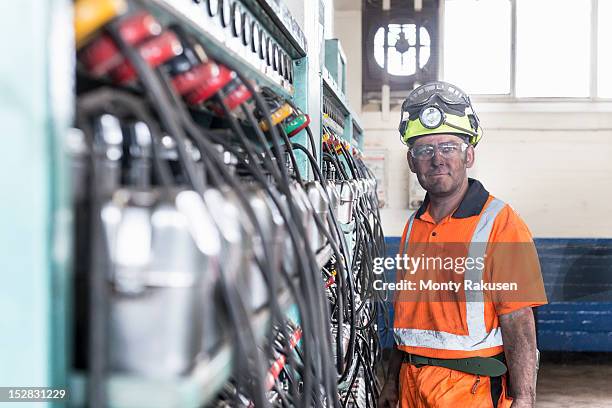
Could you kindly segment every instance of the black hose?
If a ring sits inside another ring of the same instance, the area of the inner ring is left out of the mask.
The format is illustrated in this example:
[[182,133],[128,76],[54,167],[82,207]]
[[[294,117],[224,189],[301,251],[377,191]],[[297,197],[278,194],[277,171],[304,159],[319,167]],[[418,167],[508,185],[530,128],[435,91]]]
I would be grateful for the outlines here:
[[[183,166],[188,182],[203,197],[204,188],[191,164],[187,154],[185,142],[186,136],[175,114],[175,110],[166,92],[153,71],[139,54],[139,53],[126,43],[120,34],[117,22],[110,22],[107,27],[108,32],[123,54],[135,69],[147,95],[153,107],[155,107],[164,127],[174,136],[180,161]],[[248,344],[253,344],[252,329],[248,323],[243,327],[244,322],[240,322],[240,317],[244,309],[239,294],[233,293],[232,286],[227,282],[225,274],[221,273],[219,277],[220,288],[224,291],[224,299],[228,308],[230,320],[235,328],[235,344],[237,355],[250,355],[257,364],[258,359],[256,349],[251,349],[250,354]],[[261,380],[263,375],[255,375],[247,384],[258,408],[268,406]],[[245,335],[246,339],[239,335],[241,330]],[[255,369],[259,369],[261,365],[256,365]]]

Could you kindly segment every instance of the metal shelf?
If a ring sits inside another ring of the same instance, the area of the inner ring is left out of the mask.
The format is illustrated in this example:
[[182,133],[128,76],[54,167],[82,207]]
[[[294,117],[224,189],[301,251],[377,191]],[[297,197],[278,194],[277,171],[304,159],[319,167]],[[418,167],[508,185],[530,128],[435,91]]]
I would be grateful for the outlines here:
[[294,58],[301,58],[307,56],[307,42],[304,34],[296,21],[291,15],[290,11],[284,3],[277,0],[242,0],[243,3],[248,6],[250,11],[258,17],[263,22],[267,23],[266,27]]
[[[333,99],[346,116],[344,133],[341,133],[345,139],[351,142],[351,144],[355,145],[361,148],[363,147],[363,140],[355,140],[355,136],[353,131],[353,127],[356,127],[363,136],[363,127],[360,119],[357,114],[353,111],[349,105],[345,94],[340,89],[327,69],[323,67],[322,72],[322,78],[325,94]],[[323,124],[330,125],[324,119]],[[335,127],[334,130],[338,130]]]
[[293,85],[283,79],[277,82],[262,72],[260,68],[239,53],[232,49],[206,28],[206,22],[203,6],[190,0],[140,0],[141,5],[151,11],[162,24],[168,24],[177,23],[187,29],[205,45],[206,52],[214,59],[222,63],[227,63],[237,67],[242,72],[262,86],[267,86],[287,98],[292,98],[294,91]]
[[323,117],[322,120],[322,124],[329,128],[330,128],[335,131],[338,135],[343,135],[344,131],[344,129],[338,125],[338,124],[328,117]]
[[[209,359],[200,361],[190,375],[183,378],[171,380],[149,379],[135,376],[119,375],[113,375],[108,381],[109,407],[147,407],[151,408],[190,407],[198,407],[213,398],[230,376],[231,368],[231,346],[225,344]],[[78,407],[85,406],[87,378],[81,373],[72,375],[70,383],[71,397],[70,406]]]
[[350,114],[352,121],[353,126],[357,127],[361,134],[363,134],[364,131],[363,128],[361,121],[358,115],[351,109],[350,110]]
[[322,77],[323,81],[324,89],[328,90],[328,94],[337,102],[339,106],[343,111],[345,115],[350,115],[350,109],[347,101],[346,96],[340,89],[336,83],[327,69],[323,66],[322,73]]
[[[188,375],[183,377],[167,379],[154,379],[130,375],[112,375],[108,381],[108,391],[109,407],[134,408],[148,408],[199,407],[205,405],[215,397],[231,376],[233,363],[232,346],[229,340],[225,340],[213,354],[202,358]],[[87,379],[85,373],[75,373],[70,377],[71,407],[81,407],[85,405]],[[251,321],[255,336],[258,343],[263,342],[270,326],[270,314],[268,308],[264,308],[254,313]],[[283,291],[279,296],[279,303],[289,319],[298,322],[298,316],[297,309],[288,291]]]

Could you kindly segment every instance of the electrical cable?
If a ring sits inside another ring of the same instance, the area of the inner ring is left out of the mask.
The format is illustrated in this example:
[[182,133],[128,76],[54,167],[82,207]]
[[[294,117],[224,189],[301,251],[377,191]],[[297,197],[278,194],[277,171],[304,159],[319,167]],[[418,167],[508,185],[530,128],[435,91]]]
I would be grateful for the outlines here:
[[[100,218],[103,200],[109,198],[97,187],[103,183],[99,179],[102,173],[100,160],[92,147],[90,158],[92,162],[91,168],[93,181],[90,185],[90,196],[93,197],[91,209],[91,232],[93,239],[92,245],[94,253],[91,259],[92,264],[90,278],[89,327],[90,325],[88,359],[90,378],[88,385],[88,397],[89,405],[95,407],[102,407],[106,405],[106,392],[104,387],[108,360],[107,351],[108,298],[106,276],[112,264],[109,260],[109,250],[105,243],[102,222]],[[154,165],[154,169],[163,185],[167,186],[172,183],[168,167],[160,160],[158,147],[161,142],[161,135],[155,123],[136,97],[123,92],[103,88],[80,96],[77,105],[77,125],[91,136],[87,139],[94,141],[93,132],[89,123],[89,118],[96,115],[101,115],[106,112],[111,113],[118,117],[133,117],[145,123],[149,129],[151,134],[152,157]]]
[[[165,128],[174,135],[178,154],[186,174],[188,181],[199,194],[203,195],[203,186],[197,182],[198,178],[193,168],[189,163],[185,145],[186,136],[183,131],[175,116],[170,113],[175,111],[171,103],[152,70],[139,54],[125,42],[120,34],[117,22],[110,22],[107,27],[109,34],[120,50],[135,69],[146,94],[156,110]],[[234,341],[238,355],[251,355],[255,362],[255,370],[262,366],[257,363],[259,359],[256,352],[247,353],[247,342],[253,344],[253,336],[252,329],[248,323],[243,329],[246,339],[239,335],[241,328],[240,316],[245,310],[238,293],[235,289],[226,279],[225,273],[220,273],[219,286],[224,293],[230,319],[234,326],[236,335]],[[247,383],[257,406],[263,407],[267,406],[267,400],[264,393],[260,375],[254,375],[251,381]]]
[[[272,358],[280,352],[284,357],[281,371],[289,383],[290,394],[286,393],[279,380],[274,380],[272,396],[265,393],[262,356],[258,349],[250,319],[250,311],[241,297],[240,287],[222,271],[218,284],[228,313],[235,355],[245,358],[235,358],[235,391],[227,395],[242,405],[248,396],[256,407],[264,407],[271,403],[282,406],[340,406],[338,384],[350,379],[351,385],[343,407],[351,394],[353,385],[359,375],[372,379],[371,366],[376,355],[377,339],[372,338],[379,296],[372,289],[373,276],[372,260],[384,247],[377,197],[360,187],[362,195],[356,196],[351,216],[354,221],[355,246],[350,252],[346,237],[333,210],[327,188],[328,181],[322,174],[317,160],[307,147],[292,142],[282,126],[273,124],[271,114],[264,97],[274,97],[273,92],[263,89],[262,93],[231,63],[225,64],[250,93],[253,104],[267,125],[266,134],[261,130],[249,103],[239,104],[242,115],[240,121],[227,104],[224,91],[217,91],[213,97],[238,147],[209,129],[198,126],[171,85],[171,80],[162,68],[152,69],[136,50],[122,40],[116,20],[108,25],[107,30],[115,43],[136,72],[151,107],[157,114],[164,130],[174,138],[181,173],[189,186],[203,196],[209,185],[232,194],[253,229],[253,234],[262,251],[255,251],[253,261],[262,276],[269,293],[268,300],[271,316],[270,334],[278,332],[278,338],[267,343],[266,355]],[[314,248],[309,238],[307,224],[301,221],[302,211],[292,196],[293,189],[307,190],[294,150],[302,152],[310,163],[315,180],[322,185],[329,209],[324,219],[310,207],[311,221],[330,246],[333,255],[329,263],[335,274],[320,269],[315,254],[321,248]],[[272,263],[274,250],[244,191],[239,177],[251,178],[264,192],[281,215],[295,254],[296,270],[290,270],[284,261],[277,269]],[[373,178],[373,174],[360,159],[351,155],[344,144],[337,150],[324,144],[321,159],[336,170],[340,179],[350,183]],[[281,277],[296,302],[303,332],[300,349],[291,350],[287,328],[291,326],[286,320],[277,296],[277,277]],[[159,150],[162,132],[151,130],[154,169],[160,183],[167,188],[175,183],[166,162],[160,159]],[[240,166],[240,177],[229,171],[216,145],[233,155]],[[319,149],[309,126],[305,126],[309,144],[315,154]],[[190,140],[199,153],[198,166],[188,150]],[[349,327],[349,342],[345,353],[343,343],[345,326]],[[301,376],[302,390],[290,373],[293,368]],[[369,387],[366,398],[377,393],[375,385]],[[330,353],[335,342],[335,365]],[[299,280],[300,291],[294,281],[293,271]],[[331,326],[336,330],[335,341],[332,340]],[[286,101],[295,111],[300,112],[291,101]],[[104,375],[104,370],[97,367],[98,373]],[[154,122],[149,116],[145,122]],[[287,159],[292,170],[288,172]]]
[[[314,314],[317,318],[325,343],[320,347],[321,357],[320,362],[322,366],[326,366],[325,362],[330,360],[328,353],[331,333],[326,324],[328,322],[321,317],[329,315],[327,308],[327,303],[320,294],[324,291],[315,289],[316,283],[312,281],[313,273],[305,276],[306,288],[310,288],[311,297],[317,300],[313,303],[318,306],[319,312]],[[271,139],[278,151],[281,151],[277,137],[279,132],[286,145],[290,144],[289,140],[282,127],[278,133],[277,128],[269,121],[270,113],[267,107],[252,85],[243,77],[237,72],[243,82],[252,93],[259,109],[262,110],[272,133]],[[297,226],[301,231],[306,254],[313,271],[317,269],[314,254],[302,226],[298,222]],[[323,369],[322,373],[324,385],[328,395],[336,395],[336,385],[335,381],[331,381],[330,374]],[[303,187],[303,183],[298,173],[297,162],[291,150],[288,150],[289,155],[298,176],[297,181]],[[293,216],[297,216],[296,208],[291,204],[289,208]],[[289,181],[286,172],[282,171],[281,174],[286,181]]]
[[[273,190],[269,189],[265,180],[257,171],[254,171],[255,178],[260,184],[260,185],[266,189],[277,206],[289,227],[290,236],[296,249],[299,248],[299,238],[297,233],[292,233],[292,220],[284,213],[280,198]],[[306,380],[311,376],[308,359],[305,360],[304,380],[304,384],[306,384]],[[307,313],[301,318],[305,319],[310,317],[311,313]],[[302,322],[305,333],[307,330],[306,322]],[[226,144],[225,148],[232,152],[232,147]],[[307,398],[310,393],[303,392],[303,395]],[[251,166],[250,163],[244,162],[243,164]],[[309,351],[305,346],[305,352]],[[307,307],[306,310],[310,310]],[[305,385],[304,388],[306,390]]]

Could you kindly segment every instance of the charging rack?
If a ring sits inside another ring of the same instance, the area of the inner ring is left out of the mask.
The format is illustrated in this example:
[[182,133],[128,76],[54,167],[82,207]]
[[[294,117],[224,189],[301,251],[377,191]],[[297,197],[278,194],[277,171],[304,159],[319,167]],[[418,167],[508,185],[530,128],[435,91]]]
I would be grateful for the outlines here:
[[[28,66],[38,68],[39,80],[20,90],[22,99],[30,101],[28,108],[32,116],[41,119],[32,124],[27,138],[13,138],[13,159],[5,163],[5,174],[9,176],[19,160],[35,161],[36,165],[25,182],[30,190],[19,197],[30,205],[24,208],[10,200],[5,203],[22,209],[17,217],[7,218],[2,240],[10,249],[37,236],[30,255],[16,250],[5,258],[7,270],[15,271],[5,288],[17,288],[3,295],[8,310],[17,310],[29,322],[26,326],[11,318],[6,330],[19,335],[23,341],[7,344],[0,352],[7,367],[16,367],[5,371],[4,385],[20,385],[32,383],[69,387],[71,394],[69,406],[79,406],[84,399],[86,377],[77,373],[69,373],[67,351],[71,343],[66,337],[70,304],[69,277],[70,222],[67,202],[69,179],[66,163],[66,145],[70,143],[69,130],[72,120],[74,67],[69,65],[75,52],[71,37],[72,2],[67,0],[48,0],[42,7],[39,1],[25,0],[18,7],[9,8],[8,20],[17,22],[24,27],[34,27],[31,37],[22,38],[21,46],[45,54],[44,62],[34,58],[16,61],[15,67]],[[333,100],[343,111],[345,123],[343,137],[355,147],[363,149],[363,134],[357,117],[350,109],[345,97],[322,64],[316,46],[307,44],[307,38],[282,4],[271,0],[241,0],[245,10],[264,27],[269,37],[288,60],[291,69],[288,78],[274,73],[267,65],[240,50],[238,42],[210,25],[204,9],[206,1],[178,0],[150,0],[139,2],[163,23],[178,23],[208,45],[207,50],[215,60],[231,62],[258,84],[272,88],[281,95],[293,99],[296,105],[311,116],[311,125],[317,144],[314,156],[320,159],[321,149],[322,100],[324,95]],[[211,358],[198,364],[191,375],[176,382],[155,382],[127,376],[113,376],[108,383],[111,406],[137,406],[158,407],[203,405],[212,398],[230,375],[231,350],[227,343]],[[257,315],[254,326],[259,337],[263,336],[269,323],[268,313],[264,311]],[[300,152],[296,152],[300,169],[305,178],[312,179],[312,172],[305,156]],[[16,67],[7,77],[7,82],[28,83]],[[332,255],[328,246],[317,255],[317,263],[322,267]],[[303,133],[295,137],[295,142],[308,146],[307,138]],[[296,311],[281,293],[290,316]],[[14,237],[12,225],[19,225],[23,232]],[[16,121],[14,129],[16,136],[25,132]],[[40,105],[38,96],[42,94],[49,96]],[[28,15],[25,11],[34,9],[39,12]],[[21,55],[18,49],[11,49],[13,55]],[[24,256],[28,257],[28,264],[24,266]],[[39,367],[35,373],[30,367]]]
[[[228,63],[236,67],[260,86],[269,87],[282,96],[293,100],[306,114],[312,105],[309,99],[308,85],[315,79],[307,77],[310,73],[306,39],[285,8],[279,3],[251,1],[234,1],[244,6],[241,12],[243,20],[247,14],[251,22],[259,22],[266,51],[277,50],[273,56],[267,55],[261,58],[259,52],[251,52],[249,44],[245,45],[232,32],[233,17],[229,21],[229,25],[225,27],[220,22],[221,16],[207,14],[207,1],[177,0],[151,0],[138,2],[163,25],[177,24],[186,29],[199,40],[207,45],[207,54],[219,63]],[[111,406],[124,407],[196,407],[206,405],[220,390],[232,374],[232,345],[227,339],[214,354],[200,360],[189,375],[175,380],[161,381],[126,375],[112,375],[108,381],[108,397]],[[87,379],[82,373],[74,373],[70,378],[70,387],[72,394],[70,405],[77,407],[84,405]],[[269,311],[265,309],[256,314],[252,322],[257,340],[262,343],[270,325]],[[291,303],[287,293],[280,293],[279,302],[291,320],[299,322],[295,305]],[[312,175],[307,158],[297,152],[298,164],[301,173],[311,179]],[[332,252],[329,247],[317,254],[317,263],[321,268],[328,260]],[[281,73],[276,59],[280,55],[287,59],[289,71]],[[308,145],[305,135],[299,135],[293,138],[298,143]],[[320,137],[319,144],[315,157],[320,154]]]
[[[343,139],[351,143],[352,146],[362,150],[364,146],[363,129],[359,116],[350,107],[346,96],[336,82],[332,74],[324,67],[322,71],[323,92],[323,96],[329,98],[330,102],[344,115],[342,129],[338,130]],[[324,120],[324,124],[334,126],[329,120]]]

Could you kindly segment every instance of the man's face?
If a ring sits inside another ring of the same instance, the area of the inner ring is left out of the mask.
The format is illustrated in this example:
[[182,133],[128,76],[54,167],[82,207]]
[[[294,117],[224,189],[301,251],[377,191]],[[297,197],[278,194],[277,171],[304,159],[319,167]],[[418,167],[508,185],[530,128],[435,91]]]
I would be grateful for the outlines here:
[[[474,160],[474,150],[471,145],[464,151],[459,150],[457,154],[446,157],[436,148],[434,151],[434,156],[430,159],[415,159],[408,151],[408,161],[411,171],[416,173],[419,182],[424,189],[431,194],[439,196],[449,195],[456,191],[467,177],[467,169],[473,166]],[[465,141],[458,136],[441,134],[442,135],[431,135],[419,137],[410,148],[416,148],[422,145],[432,145],[437,146],[443,143],[454,143],[459,145]]]

